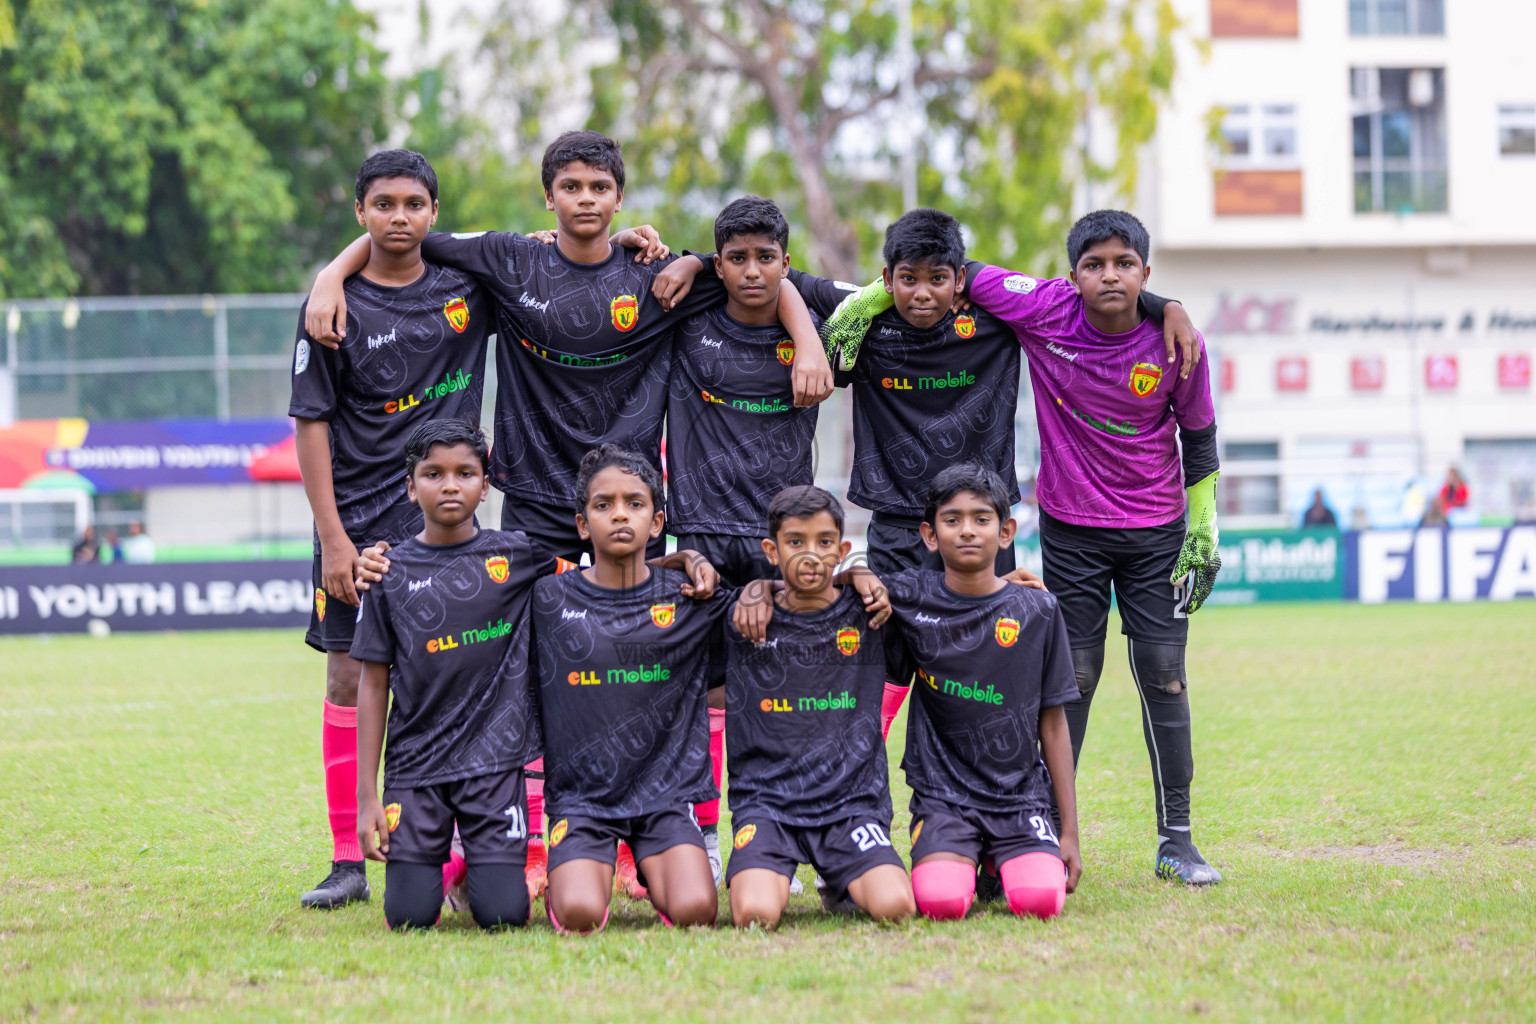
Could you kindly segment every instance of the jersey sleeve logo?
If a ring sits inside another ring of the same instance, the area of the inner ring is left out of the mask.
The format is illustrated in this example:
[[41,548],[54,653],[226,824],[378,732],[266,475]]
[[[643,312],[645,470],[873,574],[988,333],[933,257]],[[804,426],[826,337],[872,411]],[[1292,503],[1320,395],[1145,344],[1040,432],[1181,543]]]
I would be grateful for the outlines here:
[[549,833],[549,848],[557,847],[567,834],[568,828],[568,819],[561,819],[552,827]]
[[973,337],[975,332],[975,321],[974,317],[967,315],[963,315],[956,318],[954,322],[954,328],[956,335],[962,339],[969,339]]
[[675,617],[675,604],[671,603],[651,605],[650,612],[653,623],[659,628],[665,629],[673,624]]
[[752,824],[748,824],[737,830],[733,844],[736,850],[740,850],[749,844],[755,836],[756,830],[756,826]]
[[836,637],[836,644],[839,651],[846,656],[852,656],[858,651],[860,643],[860,631],[854,627],[845,627],[838,630]]
[[311,349],[309,340],[305,338],[300,338],[297,343],[295,357],[294,372],[295,376],[303,374],[309,365]]
[[321,588],[316,588],[315,593],[315,603],[317,618],[320,622],[323,622],[325,615],[327,597],[325,592]]
[[1144,398],[1149,396],[1157,390],[1163,373],[1158,365],[1150,363],[1136,363],[1131,370],[1128,383],[1131,391],[1138,397]]
[[385,815],[389,832],[392,833],[398,826],[401,815],[401,804],[397,802],[386,805],[385,809]]
[[445,302],[443,309],[444,314],[450,325],[456,332],[461,333],[466,330],[469,319],[469,310],[465,298],[457,297]]
[[614,327],[621,332],[627,332],[635,326],[638,318],[638,301],[634,295],[620,295],[611,301],[611,316]]
[[779,341],[776,347],[776,354],[779,362],[784,365],[791,365],[795,354],[795,342],[791,339],[784,339]]
[[995,634],[998,644],[1004,647],[1011,647],[1017,640],[1020,629],[1019,620],[1005,617],[997,620],[995,627]]
[[1028,294],[1033,291],[1039,282],[1035,279],[1026,275],[1014,274],[1006,277],[1003,282],[1003,286],[1007,291],[1019,294]]
[[490,579],[497,584],[505,583],[509,576],[509,562],[506,556],[490,556],[485,559],[485,568]]

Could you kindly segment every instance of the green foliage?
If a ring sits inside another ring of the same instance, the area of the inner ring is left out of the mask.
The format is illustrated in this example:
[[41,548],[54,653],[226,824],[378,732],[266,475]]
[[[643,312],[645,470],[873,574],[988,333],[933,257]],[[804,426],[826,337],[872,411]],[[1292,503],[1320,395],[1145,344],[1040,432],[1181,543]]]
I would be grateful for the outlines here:
[[[275,290],[299,286],[310,263],[331,251],[356,229],[346,199],[358,161],[385,136],[387,87],[380,53],[369,40],[372,21],[346,1],[314,3],[309,0],[52,0],[0,7],[0,181],[8,211],[0,226],[0,297],[47,294]],[[13,45],[3,42],[13,23]]]

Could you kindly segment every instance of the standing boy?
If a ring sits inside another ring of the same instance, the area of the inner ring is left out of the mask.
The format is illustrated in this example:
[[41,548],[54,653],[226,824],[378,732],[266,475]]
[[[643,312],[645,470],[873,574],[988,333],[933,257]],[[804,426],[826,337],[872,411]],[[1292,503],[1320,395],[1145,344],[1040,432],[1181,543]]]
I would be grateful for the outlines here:
[[360,547],[377,539],[397,543],[421,530],[421,509],[409,500],[398,457],[406,437],[425,419],[450,418],[479,422],[487,335],[491,329],[490,305],[469,274],[422,261],[421,245],[438,213],[438,184],[432,167],[419,153],[390,149],[367,158],[355,183],[356,217],[367,230],[370,249],[366,261],[339,286],[348,299],[346,336],[336,350],[315,343],[302,312],[294,358],[290,415],[295,417],[299,462],[315,525],[313,570],[314,604],[305,642],[327,656],[322,746],[333,853],[331,874],[300,899],[304,907],[328,909],[370,896],[356,832],[357,755],[356,704],[361,665],[350,657],[358,598],[353,582]]

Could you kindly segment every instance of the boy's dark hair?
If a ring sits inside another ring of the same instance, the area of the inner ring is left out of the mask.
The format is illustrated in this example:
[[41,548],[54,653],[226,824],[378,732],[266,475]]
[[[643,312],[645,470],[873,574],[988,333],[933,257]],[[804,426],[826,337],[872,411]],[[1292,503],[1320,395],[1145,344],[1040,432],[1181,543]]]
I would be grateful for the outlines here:
[[355,200],[363,204],[373,181],[383,178],[402,177],[414,178],[424,186],[434,202],[438,199],[438,181],[433,167],[421,153],[405,149],[391,149],[377,152],[366,159],[359,171],[355,183]]
[[782,211],[770,200],[761,197],[748,195],[734,200],[721,210],[714,223],[714,240],[717,253],[723,251],[727,242],[733,238],[747,236],[761,236],[771,238],[783,251],[787,251],[789,228]]
[[1118,238],[1137,253],[1144,265],[1149,261],[1150,238],[1145,226],[1132,213],[1116,210],[1098,210],[1085,215],[1074,224],[1069,233],[1067,245],[1070,267],[1075,270],[1078,261],[1087,249],[1114,238]]
[[844,527],[844,511],[836,497],[828,491],[813,485],[800,485],[786,488],[777,493],[771,501],[768,510],[768,535],[775,540],[784,520],[790,518],[807,518],[823,511],[829,513],[840,533]]
[[957,494],[968,491],[974,493],[990,503],[1001,519],[1008,517],[1011,507],[1018,499],[1018,494],[1012,494],[996,472],[975,462],[962,462],[946,468],[936,475],[930,483],[924,514],[925,521],[934,526],[939,509]]
[[659,471],[643,456],[611,443],[605,443],[597,448],[590,450],[583,458],[578,470],[576,499],[578,511],[584,514],[588,503],[590,483],[596,474],[605,468],[617,467],[630,474],[639,477],[651,493],[654,511],[662,511],[665,501],[664,487]]
[[618,191],[623,192],[625,185],[625,168],[619,144],[597,131],[568,131],[555,139],[545,150],[542,163],[542,181],[545,192],[549,193],[557,173],[571,163],[582,162],[593,168],[608,171],[614,177]]
[[900,263],[926,263],[951,267],[958,271],[964,267],[965,247],[959,224],[954,217],[936,209],[920,208],[909,211],[887,227],[883,255],[887,268],[893,269]]
[[477,424],[468,421],[450,417],[443,419],[429,420],[415,429],[405,443],[404,449],[407,477],[412,476],[418,463],[427,458],[433,448],[438,446],[451,447],[461,445],[469,446],[479,460],[483,473],[488,469],[488,445],[483,432]]

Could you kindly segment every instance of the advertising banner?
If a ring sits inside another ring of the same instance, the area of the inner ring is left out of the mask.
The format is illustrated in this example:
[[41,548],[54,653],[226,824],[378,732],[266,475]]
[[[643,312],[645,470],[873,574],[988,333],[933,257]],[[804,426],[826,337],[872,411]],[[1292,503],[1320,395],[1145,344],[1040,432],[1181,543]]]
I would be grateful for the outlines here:
[[1221,571],[1207,604],[1248,604],[1264,601],[1318,600],[1340,600],[1344,595],[1342,554],[1344,547],[1341,535],[1334,530],[1291,530],[1287,531],[1223,531],[1220,536]]
[[1370,604],[1399,599],[1423,602],[1495,600],[1536,597],[1536,524],[1505,528],[1480,527],[1374,530],[1345,535],[1345,598]]
[[[140,631],[269,628],[303,628],[307,625],[313,596],[309,561],[251,561],[219,563],[128,564],[6,567],[0,574],[0,634],[86,632],[92,620],[101,620],[114,630]],[[339,604],[329,614],[356,614],[353,607]]]

